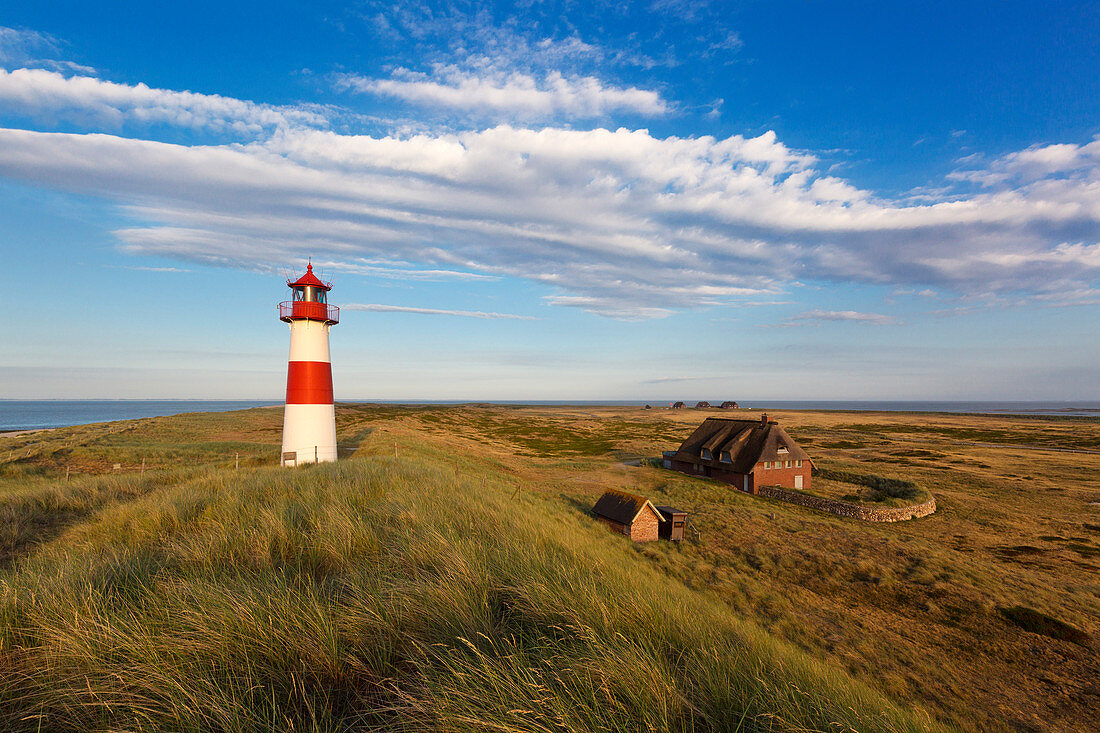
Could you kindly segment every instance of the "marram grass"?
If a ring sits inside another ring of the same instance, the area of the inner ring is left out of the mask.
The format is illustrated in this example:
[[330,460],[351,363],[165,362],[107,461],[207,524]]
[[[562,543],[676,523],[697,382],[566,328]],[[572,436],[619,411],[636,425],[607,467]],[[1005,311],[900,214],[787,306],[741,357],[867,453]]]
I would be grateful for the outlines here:
[[[40,480],[0,493],[0,511],[22,523],[12,535],[0,585],[0,730],[9,731],[562,731],[917,731],[937,728],[924,714],[899,709],[877,692],[762,631],[726,606],[675,581],[565,500],[532,491],[464,461],[461,474],[438,452],[406,450],[407,456],[362,458],[305,469],[207,469],[84,479],[67,485]],[[69,518],[50,529],[54,538],[31,548],[26,529],[60,511]]]

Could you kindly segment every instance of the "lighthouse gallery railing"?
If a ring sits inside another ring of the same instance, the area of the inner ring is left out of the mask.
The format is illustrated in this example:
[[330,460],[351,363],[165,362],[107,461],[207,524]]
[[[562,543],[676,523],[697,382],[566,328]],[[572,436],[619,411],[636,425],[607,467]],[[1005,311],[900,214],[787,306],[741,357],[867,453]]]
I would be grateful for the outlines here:
[[301,319],[317,320],[335,324],[339,322],[339,308],[330,304],[307,301],[286,301],[279,304],[280,320]]

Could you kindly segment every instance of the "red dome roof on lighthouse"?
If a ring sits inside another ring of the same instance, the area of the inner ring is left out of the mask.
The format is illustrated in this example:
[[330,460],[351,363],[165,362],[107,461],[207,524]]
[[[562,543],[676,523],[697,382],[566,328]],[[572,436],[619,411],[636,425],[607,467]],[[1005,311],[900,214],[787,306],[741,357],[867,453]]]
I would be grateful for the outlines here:
[[288,280],[288,286],[293,287],[298,287],[313,286],[327,291],[331,290],[331,283],[326,283],[322,281],[313,273],[311,261],[307,263],[307,272],[297,280],[292,282]]

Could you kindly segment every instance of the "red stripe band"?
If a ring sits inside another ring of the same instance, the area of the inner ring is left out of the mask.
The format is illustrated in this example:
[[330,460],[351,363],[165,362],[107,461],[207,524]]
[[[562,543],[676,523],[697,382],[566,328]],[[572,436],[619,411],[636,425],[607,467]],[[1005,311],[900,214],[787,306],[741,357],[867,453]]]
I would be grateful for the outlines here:
[[334,404],[331,370],[331,364],[327,362],[305,361],[289,361],[288,366],[288,372],[286,398],[286,404]]

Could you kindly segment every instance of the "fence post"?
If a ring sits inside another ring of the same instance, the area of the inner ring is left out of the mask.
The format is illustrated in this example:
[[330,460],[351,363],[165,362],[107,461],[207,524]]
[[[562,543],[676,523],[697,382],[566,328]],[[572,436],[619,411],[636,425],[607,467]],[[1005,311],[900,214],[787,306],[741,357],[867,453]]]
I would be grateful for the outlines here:
[[143,456],[142,460],[141,469],[141,474],[139,474],[143,477],[145,469],[145,466],[146,460]]
[[66,465],[66,475],[65,477],[66,481],[69,481],[70,467],[69,465]]
[[235,469],[239,471],[239,452],[238,452],[236,453],[235,454]]
[[318,447],[319,446],[315,445],[315,465],[318,461]]
[[394,453],[396,459],[398,457],[398,453],[397,444],[395,440],[394,445]]

